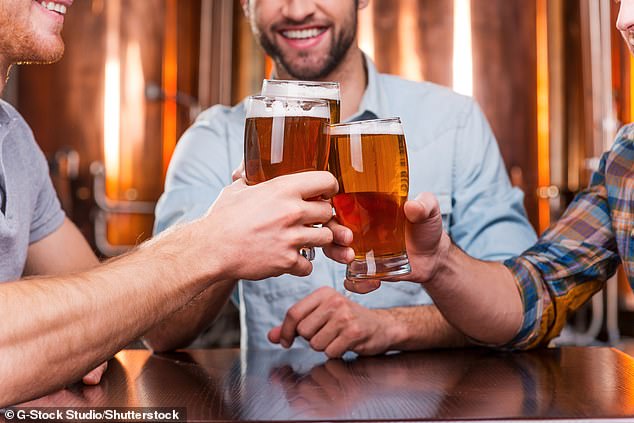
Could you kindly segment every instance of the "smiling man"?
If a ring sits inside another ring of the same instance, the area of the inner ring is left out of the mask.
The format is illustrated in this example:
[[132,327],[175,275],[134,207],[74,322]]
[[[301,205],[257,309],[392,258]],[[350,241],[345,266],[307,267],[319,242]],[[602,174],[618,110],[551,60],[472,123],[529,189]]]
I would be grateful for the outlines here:
[[[472,100],[430,83],[420,83],[378,73],[372,61],[359,49],[356,37],[358,11],[368,5],[368,0],[243,0],[242,5],[254,35],[264,50],[275,61],[274,76],[279,79],[338,81],[341,87],[341,114],[344,121],[401,116],[408,146],[411,192],[432,191],[439,197],[444,226],[456,244],[474,256],[488,260],[502,260],[522,251],[535,240],[535,234],[525,218],[522,193],[511,187],[493,135],[481,111]],[[203,293],[197,306],[185,308],[145,337],[153,348],[164,350],[185,345],[213,321],[221,304],[234,292],[233,299],[241,308],[242,328],[242,345],[252,348],[270,348],[279,343],[288,348],[299,337],[295,345],[310,346],[335,358],[350,350],[362,354],[376,354],[392,349],[414,349],[463,345],[465,340],[440,314],[420,285],[405,282],[387,285],[378,293],[363,296],[347,293],[343,285],[346,267],[317,254],[312,275],[302,279],[290,277],[271,278],[256,284],[228,280],[223,290]],[[169,170],[164,193],[157,208],[156,231],[161,232],[170,226],[199,217],[223,188],[231,182],[232,171],[242,161],[245,107],[243,102],[232,108],[215,106],[204,112],[180,140]]]
[[[337,181],[328,172],[312,172],[284,177],[250,188],[239,181],[226,188],[203,217],[144,244],[131,253],[100,265],[78,230],[64,215],[48,174],[47,164],[26,122],[9,104],[0,99],[0,309],[3,315],[0,330],[0,407],[36,397],[76,380],[200,294],[224,286],[220,282],[237,278],[262,279],[289,272],[301,276],[311,273],[312,265],[298,253],[301,246],[318,246],[330,243],[334,236],[328,228],[314,228],[305,226],[316,221],[326,223],[332,216],[331,205],[325,201],[304,199],[329,198],[337,192]],[[0,93],[3,89],[11,64],[28,62],[53,62],[60,58],[64,50],[61,32],[70,0],[40,3],[30,0],[0,0]],[[83,379],[87,382],[97,383],[103,371],[103,365]],[[247,263],[241,263],[243,254],[253,258]],[[295,210],[293,217],[289,219],[288,210]]]

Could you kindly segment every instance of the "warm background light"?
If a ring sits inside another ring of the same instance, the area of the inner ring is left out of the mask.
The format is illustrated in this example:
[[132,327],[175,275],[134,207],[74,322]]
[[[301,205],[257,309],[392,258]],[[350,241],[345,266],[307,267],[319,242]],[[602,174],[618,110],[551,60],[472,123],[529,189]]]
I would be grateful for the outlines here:
[[457,92],[469,96],[473,96],[473,69],[472,46],[471,7],[471,0],[454,0],[454,27],[453,50],[453,89]]
[[121,5],[120,0],[110,0],[106,9],[106,54],[104,100],[104,162],[106,178],[106,194],[111,198],[118,198],[118,193],[120,162],[120,132],[121,76],[119,43],[120,45],[120,21]]

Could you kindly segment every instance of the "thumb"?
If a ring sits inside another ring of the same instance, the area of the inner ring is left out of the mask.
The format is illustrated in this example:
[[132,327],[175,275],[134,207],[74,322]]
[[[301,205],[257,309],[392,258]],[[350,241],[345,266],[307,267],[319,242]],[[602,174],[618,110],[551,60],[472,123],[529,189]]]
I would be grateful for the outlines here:
[[405,215],[408,221],[406,229],[406,241],[408,254],[411,259],[420,254],[426,255],[432,252],[436,249],[442,235],[443,230],[442,225],[442,217],[438,202],[435,196],[430,193],[422,193],[413,200],[406,202],[404,209]]
[[281,326],[276,326],[268,332],[268,338],[271,343],[279,344],[280,343],[281,335]]
[[405,215],[409,222],[413,224],[421,224],[425,223],[429,220],[433,220],[440,217],[441,215],[439,204],[435,196],[430,193],[426,192],[418,195],[415,200],[410,200],[405,203],[404,209]]

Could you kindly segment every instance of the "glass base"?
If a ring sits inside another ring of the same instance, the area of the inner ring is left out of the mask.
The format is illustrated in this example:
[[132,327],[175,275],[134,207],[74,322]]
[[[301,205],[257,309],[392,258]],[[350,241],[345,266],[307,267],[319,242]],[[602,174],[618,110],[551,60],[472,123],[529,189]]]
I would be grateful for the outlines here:
[[371,252],[366,255],[365,259],[356,259],[347,266],[346,278],[351,279],[379,279],[392,276],[404,275],[410,273],[411,269],[408,258],[406,253],[401,254],[396,256],[382,257],[375,258]]

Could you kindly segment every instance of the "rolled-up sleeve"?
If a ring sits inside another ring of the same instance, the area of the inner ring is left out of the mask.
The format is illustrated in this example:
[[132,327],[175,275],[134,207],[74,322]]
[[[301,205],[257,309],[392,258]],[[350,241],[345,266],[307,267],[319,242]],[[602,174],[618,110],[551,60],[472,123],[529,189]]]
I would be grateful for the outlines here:
[[599,170],[594,174],[589,188],[577,195],[561,219],[550,227],[540,238],[537,244],[518,257],[507,260],[505,264],[514,275],[524,306],[524,318],[522,326],[518,334],[506,347],[524,349],[546,344],[560,333],[569,316],[605,285],[606,280],[616,272],[619,261],[616,238],[613,232],[604,174],[607,152],[602,159]]

